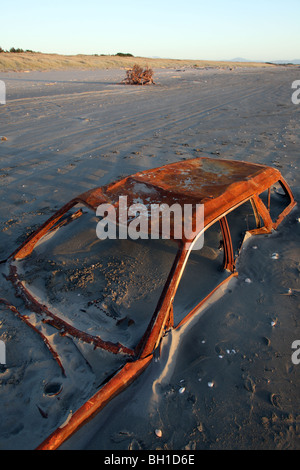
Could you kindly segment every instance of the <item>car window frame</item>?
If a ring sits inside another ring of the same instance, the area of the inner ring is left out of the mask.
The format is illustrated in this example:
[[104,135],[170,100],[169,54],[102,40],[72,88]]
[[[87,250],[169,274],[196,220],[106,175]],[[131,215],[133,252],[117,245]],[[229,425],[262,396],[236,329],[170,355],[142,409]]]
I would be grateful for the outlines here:
[[[278,179],[261,191],[260,194],[255,196],[257,206],[259,206],[264,214],[266,219],[265,224],[268,227],[275,230],[289,213],[295,205],[294,197],[289,187],[283,179]],[[275,221],[272,220],[270,212],[270,207],[267,207],[260,196],[263,192],[268,191],[269,197],[270,199],[270,194],[272,186],[277,183],[279,183],[285,193],[289,198],[290,202],[284,209],[277,217]],[[266,213],[268,214],[266,217]]]
[[[218,218],[214,220],[205,227],[203,231],[198,234],[193,243],[197,243],[198,238],[204,234],[205,238],[205,231],[219,221],[223,237],[224,259],[223,269],[232,272],[226,279],[222,280],[202,299],[198,303],[176,326],[173,325],[174,329],[180,328],[182,326],[199,311],[202,306],[221,286],[229,282],[232,278],[237,276],[236,265],[239,256],[235,257],[234,253],[230,228],[226,216],[231,213],[246,202],[250,201],[255,218],[257,227],[258,228],[246,231],[240,246],[240,251],[244,243],[251,233],[255,233],[263,228],[261,224],[260,212],[255,202],[254,196],[251,196],[242,201],[227,211]],[[183,270],[181,273],[180,278],[173,296],[174,299],[181,279],[192,249],[193,244],[188,251]],[[171,308],[172,312],[172,317],[173,315],[173,300]]]

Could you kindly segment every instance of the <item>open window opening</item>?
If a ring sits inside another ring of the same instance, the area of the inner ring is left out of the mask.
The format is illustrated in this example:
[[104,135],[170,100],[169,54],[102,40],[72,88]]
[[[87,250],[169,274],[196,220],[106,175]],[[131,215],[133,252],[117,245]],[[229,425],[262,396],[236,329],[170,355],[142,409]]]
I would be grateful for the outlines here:
[[217,221],[204,232],[204,244],[202,248],[198,250],[192,250],[187,261],[185,268],[173,301],[173,305],[174,325],[177,326],[186,315],[193,309],[224,280],[232,274],[224,268],[225,258],[225,248],[220,221]]
[[260,227],[261,221],[255,209],[255,205],[249,200],[244,203],[236,208],[226,216],[228,223],[230,231],[232,242],[232,246],[235,260],[238,257],[240,250],[245,239],[246,234],[250,231]]
[[285,188],[280,181],[276,182],[276,183],[259,195],[260,198],[268,210],[270,214],[271,220],[275,223],[283,211],[288,207],[291,202],[290,197]]
[[41,238],[28,256],[15,262],[17,266],[19,277],[26,289],[41,305],[45,305],[54,315],[81,331],[115,344],[119,342],[129,348],[135,347],[143,334],[155,309],[174,261],[178,248],[178,244],[171,240],[136,239],[99,239],[95,231],[99,219],[91,209],[80,205],[74,207]]

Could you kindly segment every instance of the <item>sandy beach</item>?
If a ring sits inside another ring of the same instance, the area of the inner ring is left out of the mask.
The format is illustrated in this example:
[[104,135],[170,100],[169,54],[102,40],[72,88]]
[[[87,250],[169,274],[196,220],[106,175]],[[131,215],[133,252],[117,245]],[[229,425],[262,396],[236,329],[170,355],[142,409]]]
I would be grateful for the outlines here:
[[[261,449],[300,449],[300,366],[292,362],[292,343],[300,338],[299,302],[300,282],[299,242],[300,236],[300,177],[299,173],[300,123],[300,106],[292,103],[292,83],[300,78],[300,67],[269,66],[240,67],[189,66],[177,64],[172,68],[154,68],[155,85],[140,87],[120,85],[126,74],[123,68],[79,70],[1,71],[0,78],[6,85],[6,105],[0,105],[0,260],[5,259],[37,228],[65,203],[84,191],[103,185],[127,175],[169,163],[202,156],[265,164],[278,168],[290,186],[298,205],[273,234],[251,238],[243,250],[239,263],[239,275],[189,328],[164,337],[161,355],[133,384],[118,396],[88,424],[63,445],[64,449],[144,450]],[[65,378],[40,337],[4,305],[0,303],[0,338],[6,345],[7,365],[0,365],[0,449],[33,449],[96,391],[101,381],[98,369],[102,359],[101,351],[81,345],[45,326],[44,332],[59,353],[66,370]],[[24,314],[31,315],[6,278],[5,264],[0,266],[0,295]],[[58,395],[51,393],[57,383],[63,387]],[[163,432],[160,438],[155,433],[156,428]]]

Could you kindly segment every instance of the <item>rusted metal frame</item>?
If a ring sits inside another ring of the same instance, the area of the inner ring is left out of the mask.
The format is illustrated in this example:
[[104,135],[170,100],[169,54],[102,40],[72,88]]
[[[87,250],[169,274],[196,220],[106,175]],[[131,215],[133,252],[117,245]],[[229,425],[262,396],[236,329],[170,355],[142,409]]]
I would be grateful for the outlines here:
[[296,201],[295,200],[292,192],[289,186],[286,181],[282,178],[281,177],[278,181],[284,191],[286,192],[290,199],[290,204],[294,205],[292,206],[296,205]]
[[[239,274],[235,271],[234,272],[235,264],[233,258],[233,253],[230,229],[225,215],[234,211],[237,207],[250,200],[256,220],[257,228],[248,232],[252,234],[266,233],[266,229],[269,233],[275,225],[278,226],[281,220],[289,213],[296,204],[292,194],[285,185],[281,182],[282,186],[286,189],[291,201],[290,205],[284,210],[280,216],[280,221],[276,221],[276,224],[272,222],[269,212],[259,197],[255,194],[251,197],[244,200],[233,208],[232,210],[228,211],[219,219],[223,235],[225,261],[224,268],[226,269],[227,264],[228,269],[232,271],[232,275],[231,275],[214,288],[212,292],[197,304],[197,306],[188,313],[175,328],[175,329],[179,328],[195,315],[202,306],[221,286],[230,281],[234,277]],[[265,225],[263,227],[259,227],[260,223],[260,219],[259,216],[261,216]],[[206,228],[212,225],[217,221],[212,221]]]
[[41,305],[31,294],[26,288],[22,282],[18,277],[16,266],[10,265],[10,273],[8,278],[15,287],[17,295],[23,299],[26,305],[36,313],[42,316],[42,321],[54,327],[60,331],[62,335],[69,335],[90,344],[93,344],[95,348],[101,348],[109,351],[115,354],[124,354],[130,356],[134,356],[134,351],[131,349],[126,347],[119,343],[113,343],[108,341],[104,341],[98,336],[91,335],[74,327],[50,311],[45,305]]
[[206,303],[219,288],[227,283],[233,278],[238,276],[238,272],[236,271],[234,272],[233,272],[225,279],[219,284],[203,299],[184,317],[174,329],[178,329],[186,323],[194,316],[198,313],[199,309]]
[[172,312],[172,305],[175,293],[187,260],[188,250],[181,244],[166,282],[154,313],[144,334],[141,340],[135,349],[136,355],[140,358],[146,357],[154,351],[158,344],[166,329],[173,326]]
[[10,255],[9,259],[22,259],[29,255],[30,255],[38,241],[62,218],[64,214],[77,204],[77,200],[75,199],[66,204],[51,217],[35,231],[31,235]]
[[[235,271],[234,272],[235,264],[233,258],[233,251],[230,231],[226,217],[227,214],[234,211],[237,207],[250,200],[256,220],[257,228],[248,232],[252,234],[271,232],[272,228],[276,228],[282,220],[292,209],[296,204],[292,194],[288,187],[281,181],[279,181],[290,197],[291,202],[287,208],[282,212],[275,223],[272,222],[269,211],[258,196],[254,194],[241,202],[232,209],[226,212],[223,217],[220,218],[220,222],[224,239],[224,245],[225,263],[224,267],[225,269],[228,262],[228,269],[232,270],[232,275],[231,275],[217,286],[187,314],[175,328],[175,329],[179,328],[194,316],[210,297],[223,285],[230,281],[234,277],[239,274]],[[264,223],[264,227],[259,227],[260,223],[259,214],[262,218]],[[206,228],[212,225],[217,221],[212,221]]]
[[[96,188],[98,189],[88,191],[73,199],[63,206],[48,219],[24,241],[9,257],[6,261],[10,259],[22,259],[29,255],[30,255],[38,241],[47,233],[54,228],[55,224],[71,209],[78,204],[82,204],[88,208],[94,211],[96,206],[107,201],[104,197],[100,188]],[[77,218],[76,213],[71,216],[73,220]]]
[[[143,337],[136,350],[140,355],[141,358],[153,351],[158,344],[165,330],[171,327],[174,327],[173,306],[173,301],[181,278],[191,251],[192,251],[191,246],[188,248],[186,243],[179,251],[176,258],[168,279],[165,285],[159,302],[157,308]],[[224,269],[227,269],[233,272],[234,268],[234,264],[231,237],[230,232],[226,218],[222,216],[219,220],[223,236],[224,246]],[[217,222],[218,219],[210,224],[205,229]],[[194,241],[203,233],[199,233]],[[223,284],[221,282],[216,289]]]
[[[248,201],[251,203],[256,221],[256,223],[259,228],[247,231],[251,234],[254,235],[261,233],[270,232],[272,228],[273,224],[268,211],[265,206],[256,194],[251,194],[228,210],[223,213],[220,217],[220,220],[223,216],[227,221],[226,216],[237,208],[242,205]],[[258,226],[261,225],[259,215],[261,217],[265,225],[263,228]],[[212,225],[216,221],[214,220],[207,225],[207,227]],[[229,228],[229,234],[231,240],[230,230]]]
[[[247,230],[246,233],[253,235],[261,234],[267,232],[266,227],[261,227],[261,216],[265,222],[266,221],[268,228],[270,225],[271,220],[268,216],[268,213],[263,212],[264,218],[259,211],[259,207],[256,203],[256,199],[257,199],[256,195],[252,195],[235,206],[232,210],[228,211],[223,215],[228,227],[228,223],[226,217],[229,213],[234,212],[235,209],[241,205],[242,205],[248,201],[250,201],[255,218],[257,229]],[[229,226],[228,228],[230,240],[233,263],[233,271],[235,268],[235,262],[233,254],[233,250],[230,231]],[[240,251],[244,242],[245,236],[239,248],[239,252]]]
[[42,339],[44,343],[61,369],[63,376],[66,376],[64,367],[63,366],[58,354],[51,345],[47,338],[36,326],[31,323],[27,315],[23,315],[17,310],[15,306],[11,305],[6,299],[0,298],[0,303],[4,304],[4,305],[20,318],[25,324],[34,330],[34,332],[38,334]]
[[[227,220],[225,216],[215,220],[205,227],[206,230],[219,220],[223,237],[224,257],[224,264],[223,268],[231,271],[231,275],[220,283],[203,299],[181,320],[178,325],[174,326],[174,329],[178,329],[184,324],[188,322],[198,311],[211,296],[223,285],[230,281],[234,277],[239,274],[235,271],[234,272],[235,267],[232,244],[231,236],[230,231]],[[185,264],[192,250],[192,246],[191,245],[188,251],[188,255]],[[203,235],[200,232],[193,242],[196,242],[198,237]],[[182,271],[181,277],[183,273]]]
[[166,331],[174,327],[174,318],[173,303],[171,303],[167,320],[165,327],[165,329]]
[[297,204],[291,191],[289,187],[283,179],[280,179],[278,182],[289,197],[290,199],[290,203],[281,213],[273,224],[273,228],[275,229],[279,226],[282,221],[291,211],[296,205]]
[[271,232],[274,227],[274,225],[271,218],[270,213],[267,208],[263,202],[257,194],[256,193],[253,197],[254,202],[261,217],[264,225],[260,228],[256,230],[252,230],[251,233],[256,234],[263,233],[267,233],[265,232],[271,233]]
[[[283,182],[279,181],[287,192],[290,198],[291,202],[281,214],[275,223],[273,223],[269,212],[260,198],[255,193],[252,197],[245,200],[226,213],[227,214],[233,211],[239,206],[250,200],[255,215],[257,226],[260,222],[258,215],[261,216],[265,225],[264,227],[259,227],[253,230],[249,230],[249,233],[253,234],[270,233],[272,229],[276,228],[287,214],[295,207],[296,203],[292,194],[288,187]],[[217,286],[187,314],[175,328],[175,329],[179,328],[192,318],[213,294],[223,285],[230,281],[234,277],[238,275],[238,271],[234,271],[227,279],[225,279]],[[230,231],[225,214],[220,220],[220,222],[222,227],[223,237],[226,232],[224,243],[225,246],[225,240],[227,240],[226,248],[231,252],[231,260],[233,255],[232,245]],[[208,226],[212,226],[213,222]]]
[[250,199],[250,201],[255,218],[256,223],[256,227],[257,229],[261,228],[261,220],[260,215],[257,208],[254,200],[252,196]]
[[73,221],[77,219],[83,215],[83,213],[82,209],[80,209],[73,214],[70,215],[70,216],[63,219],[63,218],[59,221],[53,226],[49,229],[47,233],[58,230],[60,228],[67,225]]
[[45,305],[41,305],[30,293],[19,279],[16,266],[12,265],[13,260],[18,260],[30,255],[38,241],[51,230],[56,229],[55,224],[59,223],[60,219],[73,207],[77,204],[81,203],[90,208],[94,209],[87,201],[84,197],[79,197],[74,199],[65,205],[51,217],[37,230],[31,234],[25,242],[9,257],[10,263],[10,273],[8,278],[16,288],[17,294],[21,296],[27,305],[37,313],[44,316],[43,321],[60,330],[63,335],[68,334],[87,343],[93,344],[95,348],[98,347],[109,351],[115,354],[124,354],[131,357],[135,354],[133,349],[128,348],[120,343],[112,343],[108,341],[104,341],[98,336],[94,336],[77,329],[50,311]]
[[280,224],[281,224],[284,219],[291,211],[296,205],[296,202],[294,202],[284,209],[284,210],[279,216],[275,222],[273,224],[273,228],[276,230]]
[[122,391],[135,379],[142,373],[152,360],[155,347],[157,346],[166,328],[173,327],[173,315],[172,304],[173,298],[171,294],[176,288],[179,282],[179,274],[182,272],[187,252],[181,245],[162,293],[155,313],[152,318],[144,336],[138,347],[135,349],[136,354],[140,353],[138,358],[125,364],[120,371],[115,374],[98,392],[77,410],[65,426],[62,425],[51,434],[43,443],[38,446],[37,450],[54,450],[58,448],[80,428],[96,415],[109,401]]
[[[186,243],[179,251],[176,258],[168,279],[166,283],[156,310],[152,318],[144,336],[135,351],[140,354],[141,358],[153,351],[158,344],[165,329],[174,326],[173,321],[173,301],[181,278],[189,256],[192,249],[190,243],[188,248]],[[235,266],[230,231],[226,217],[221,217],[213,221],[204,228],[206,230],[219,220],[223,237],[224,247],[224,269],[229,269],[233,274]],[[202,300],[195,308],[192,313],[189,314],[179,323],[184,324],[206,300]],[[229,278],[220,283],[213,291],[214,292],[224,283],[233,276],[229,276]],[[195,237],[194,242],[196,242],[197,238],[202,235],[202,231]],[[210,296],[208,294],[206,301]]]
[[[185,266],[188,256],[188,251],[184,245],[180,250],[173,265],[173,269],[165,286],[159,302],[159,305],[154,314],[138,348],[134,352],[140,355],[136,362],[129,362],[98,391],[99,395],[95,393],[95,400],[90,400],[83,405],[74,415],[75,419],[71,419],[67,425],[59,427],[58,434],[52,436],[52,440],[46,440],[50,448],[57,448],[68,437],[105,405],[111,399],[134,379],[144,368],[144,360],[146,361],[145,367],[149,364],[153,356],[153,352],[160,340],[166,329],[173,325],[173,314],[172,305],[175,293]],[[103,195],[101,188],[85,193],[69,203],[60,210],[57,214],[66,212],[64,208],[68,210],[74,205],[80,202],[93,209],[102,202],[108,202]],[[258,229],[259,233],[265,232],[273,226],[269,213],[259,198],[255,195],[253,197],[258,207],[266,226]],[[220,284],[185,317],[176,328],[187,321],[195,314],[197,309],[224,283],[238,273],[234,272]],[[261,188],[269,187],[271,182],[275,177],[270,177],[256,183]],[[43,225],[45,232],[41,234],[39,229],[37,235],[38,239],[31,239],[33,246],[51,227]],[[250,198],[248,193],[247,198],[228,211],[229,212]],[[53,221],[52,227],[61,218],[59,217]],[[230,260],[226,259],[224,264],[230,266]],[[223,222],[223,231],[226,231],[226,226]],[[89,404],[93,403],[91,411]],[[228,244],[228,235],[225,238]],[[268,178],[268,186],[265,184]],[[125,377],[129,377],[124,382]],[[60,434],[62,428],[64,432]]]
[[54,450],[58,448],[77,431],[94,417],[110,400],[116,396],[133,382],[146,368],[152,360],[153,354],[135,361],[126,363],[110,380],[74,413],[65,425],[63,424],[59,427],[36,448],[36,450]]
[[[179,281],[179,275],[182,271],[184,266],[184,261],[187,255],[187,251],[181,246],[178,252],[171,271],[162,293],[156,312],[153,316],[142,340],[140,344],[140,354],[138,358],[125,364],[120,371],[115,374],[98,392],[79,408],[65,425],[62,425],[57,429],[41,444],[37,448],[37,450],[54,450],[58,448],[77,431],[90,420],[113,398],[126,388],[135,379],[142,373],[152,360],[154,351],[165,329],[173,326],[173,315],[172,305],[173,299],[171,292],[175,291]],[[139,351],[137,347],[136,354]]]
[[[253,200],[257,210],[263,221],[264,224],[265,225],[255,230],[251,230],[250,233],[256,235],[258,234],[269,233],[273,230],[276,230],[285,217],[286,217],[297,204],[291,191],[287,183],[282,179],[277,180],[272,182],[269,187],[265,189],[262,188],[260,191],[253,195]],[[283,189],[286,193],[290,199],[290,203],[281,213],[278,217],[275,222],[272,221],[270,213],[270,207],[269,198],[271,186],[276,182],[279,182]],[[268,203],[269,208],[266,207],[259,195],[268,188]]]
[[[39,449],[56,449],[68,438],[90,419],[114,396],[121,391],[120,384],[121,376],[127,367],[131,367],[141,361],[147,361],[146,367],[152,359],[152,354],[145,356],[147,349],[153,350],[160,338],[165,327],[172,325],[172,304],[175,293],[186,263],[188,255],[187,250],[181,249],[176,262],[173,266],[173,271],[170,275],[169,282],[167,282],[160,300],[160,308],[156,313],[152,319],[147,330],[147,334],[143,339],[146,343],[140,356],[142,359],[132,363],[126,364],[120,372],[87,402],[75,413],[65,427],[61,427],[56,431],[37,448]],[[274,224],[272,223],[269,213],[260,199],[255,194],[250,199],[251,203],[254,203],[266,226],[257,229],[257,231],[270,230]],[[233,272],[230,276],[222,282],[191,311],[175,328],[179,328],[195,315],[201,306],[224,284],[237,275],[237,272]],[[231,244],[231,257],[233,257],[230,233],[225,216],[221,225],[224,238],[224,249],[227,253]],[[159,331],[156,340],[153,340],[154,330],[157,334],[156,327]],[[230,256],[224,264],[230,266]],[[137,372],[131,375],[131,381],[137,376]],[[116,385],[116,389],[112,390],[113,385]],[[169,295],[166,295],[166,290],[169,290]],[[287,213],[292,209],[290,206]],[[125,386],[130,383],[127,381]],[[296,204],[289,204],[293,206]]]
[[224,255],[224,269],[228,270],[232,272],[234,271],[235,267],[233,252],[231,236],[230,230],[226,217],[224,216],[219,219],[219,221],[221,228],[223,237]]
[[172,304],[173,298],[170,292],[174,292],[179,281],[179,275],[183,268],[184,260],[187,254],[181,245],[162,293],[155,313],[152,318],[144,336],[135,351],[136,355],[140,353],[138,358],[125,364],[120,371],[115,374],[96,394],[77,410],[65,426],[61,426],[50,435],[36,450],[55,450],[82,426],[95,416],[111,399],[122,391],[136,378],[142,373],[152,360],[155,347],[157,346],[166,328],[169,328],[173,326]]

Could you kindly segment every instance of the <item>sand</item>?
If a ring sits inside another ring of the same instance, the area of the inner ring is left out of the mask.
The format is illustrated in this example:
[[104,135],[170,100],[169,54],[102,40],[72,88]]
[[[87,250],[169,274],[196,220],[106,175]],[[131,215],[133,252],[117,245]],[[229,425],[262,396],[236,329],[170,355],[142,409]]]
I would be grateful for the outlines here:
[[[5,259],[36,228],[65,203],[80,193],[138,171],[197,156],[215,157],[267,164],[278,168],[292,188],[296,201],[300,199],[299,156],[299,107],[291,102],[292,82],[299,79],[299,67],[184,68],[154,69],[156,86],[134,87],[119,84],[125,76],[123,69],[1,72],[0,77],[6,84],[7,104],[0,106],[0,136],[7,138],[0,141],[0,259]],[[300,404],[299,400],[300,366],[292,362],[292,343],[300,338],[299,307],[299,209],[298,205],[274,234],[249,239],[239,260],[239,277],[184,330],[167,335],[163,342],[161,356],[154,361],[139,379],[113,401],[91,422],[64,444],[63,449],[137,449],[195,450],[206,449],[299,449]],[[33,449],[51,432],[96,391],[101,381],[101,365],[107,358],[106,354],[60,336],[50,327],[44,326],[44,332],[59,353],[66,368],[65,378],[38,335],[2,304],[0,307],[0,338],[6,345],[7,364],[0,369],[0,449]],[[0,294],[33,320],[35,315],[27,310],[5,278],[6,270],[1,264]],[[119,367],[118,358],[107,364],[113,369]],[[163,432],[160,438],[155,433],[156,428]]]
[[0,71],[11,71],[23,72],[34,71],[65,70],[88,70],[111,69],[130,68],[135,64],[145,67],[158,68],[175,68],[179,67],[200,68],[206,67],[219,68],[229,68],[233,69],[242,67],[253,68],[259,67],[272,68],[277,66],[271,63],[251,62],[241,62],[221,61],[199,60],[189,60],[161,58],[127,57],[112,55],[100,55],[102,54],[86,55],[81,54],[75,55],[48,54],[35,52],[31,53],[26,53],[0,53]]

